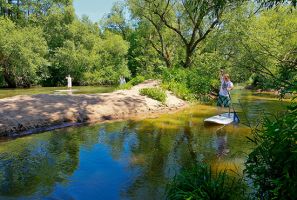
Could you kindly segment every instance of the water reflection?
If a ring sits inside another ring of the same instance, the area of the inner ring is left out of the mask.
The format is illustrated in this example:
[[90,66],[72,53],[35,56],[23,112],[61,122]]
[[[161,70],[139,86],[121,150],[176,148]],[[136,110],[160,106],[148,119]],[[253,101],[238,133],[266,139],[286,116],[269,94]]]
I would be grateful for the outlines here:
[[68,91],[66,87],[40,87],[24,89],[4,89],[0,88],[0,100],[1,98],[12,97],[18,95],[26,95],[45,94],[66,94],[68,93],[66,92],[71,92],[67,94],[89,94],[103,93],[110,92],[114,91],[115,87],[103,86],[73,86],[72,91]]
[[[154,120],[146,120],[138,122],[133,121],[110,123],[88,127],[72,128],[19,139],[1,144],[0,153],[1,157],[0,166],[1,172],[0,179],[1,183],[0,188],[2,197],[27,198],[55,198],[70,197],[76,199],[83,199],[88,194],[90,198],[95,198],[99,193],[105,198],[117,199],[121,198],[128,199],[163,199],[166,182],[172,178],[181,168],[202,160],[216,160],[217,151],[222,147],[214,147],[210,144],[219,138],[213,138],[212,130],[215,134],[215,128],[206,128],[200,123],[195,122],[195,117],[185,120],[179,126],[174,126],[175,120],[182,120],[191,110],[181,114],[172,116],[174,120],[168,120],[167,116],[162,119]],[[80,193],[75,190],[81,188]]]
[[67,181],[68,176],[72,174],[76,169],[79,159],[78,155],[79,151],[78,144],[75,137],[68,137],[71,135],[62,135],[58,138],[51,136],[46,141],[42,140],[36,141],[31,144],[23,144],[14,149],[14,146],[10,146],[9,151],[13,151],[1,153],[0,174],[1,194],[9,196],[11,195],[15,196],[30,195],[38,190],[42,194],[46,194],[52,192],[54,185],[58,182],[62,183]]
[[216,135],[214,140],[215,142],[214,146],[216,149],[216,154],[218,158],[225,156],[230,152],[230,150],[228,146],[228,136],[226,130],[225,131],[224,126],[223,126],[218,129],[217,128]]
[[[0,199],[165,199],[164,194],[166,183],[183,168],[200,161],[209,163],[217,169],[228,169],[241,171],[246,155],[252,147],[245,136],[250,136],[250,129],[244,125],[223,127],[219,126],[204,126],[203,119],[216,113],[216,108],[208,106],[197,105],[176,114],[164,115],[155,119],[133,120],[96,125],[84,127],[64,129],[0,143]],[[254,115],[255,110],[249,109],[250,115]]]

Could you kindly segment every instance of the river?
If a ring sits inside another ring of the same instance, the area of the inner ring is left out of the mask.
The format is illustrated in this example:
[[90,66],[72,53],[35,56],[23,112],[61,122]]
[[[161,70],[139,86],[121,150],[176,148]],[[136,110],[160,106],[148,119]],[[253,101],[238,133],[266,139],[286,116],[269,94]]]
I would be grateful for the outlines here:
[[[26,95],[45,94],[67,94],[67,87],[32,87],[34,88],[20,89],[21,88],[13,89],[5,89],[1,88],[0,91],[0,99],[17,95]],[[90,94],[101,93],[112,92],[116,88],[112,86],[75,86],[71,88],[73,89],[72,94]]]
[[166,114],[150,119],[135,119],[62,129],[21,138],[0,142],[0,199],[94,199],[164,199],[166,185],[181,169],[199,161],[207,162],[217,169],[230,169],[238,173],[242,173],[243,165],[247,155],[253,147],[246,137],[251,137],[250,128],[246,124],[254,126],[258,124],[264,112],[275,112],[283,110],[288,103],[269,96],[256,95],[249,91],[243,90],[235,90],[232,95],[235,109],[239,111],[241,121],[240,125],[218,126],[205,126],[203,122],[205,118],[215,114],[217,109],[213,106],[203,105],[193,105],[183,110],[173,114]]

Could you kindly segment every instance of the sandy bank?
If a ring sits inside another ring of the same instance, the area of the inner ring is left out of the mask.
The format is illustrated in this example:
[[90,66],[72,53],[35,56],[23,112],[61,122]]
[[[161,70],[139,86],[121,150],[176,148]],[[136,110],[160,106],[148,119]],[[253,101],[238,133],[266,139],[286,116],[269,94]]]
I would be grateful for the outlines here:
[[186,106],[186,102],[176,97],[171,93],[167,91],[167,97],[166,106],[157,101],[139,94],[140,88],[158,87],[158,82],[150,80],[136,86],[129,90],[121,90],[110,93],[95,94],[89,95],[50,95],[46,94],[29,96],[25,95],[8,98],[0,99],[0,136],[10,136],[30,130],[42,130],[46,127],[61,127],[62,124],[71,124],[88,122],[93,123],[107,120],[122,119],[137,115],[144,115],[148,113],[161,113],[176,110]]

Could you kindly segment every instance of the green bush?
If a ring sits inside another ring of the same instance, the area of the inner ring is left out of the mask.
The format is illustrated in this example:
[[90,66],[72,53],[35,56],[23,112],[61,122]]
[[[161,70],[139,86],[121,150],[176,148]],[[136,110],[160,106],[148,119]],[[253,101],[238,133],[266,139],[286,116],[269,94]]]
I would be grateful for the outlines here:
[[162,90],[158,88],[144,88],[140,90],[140,94],[143,95],[147,96],[151,98],[159,101],[163,103],[165,103],[166,99],[166,93]]
[[124,84],[118,86],[117,89],[120,90],[126,90],[130,89],[134,86],[139,84],[145,81],[145,77],[139,75],[133,78],[128,82]]
[[297,185],[297,121],[297,105],[296,103],[289,107],[289,109],[286,113],[273,119],[267,117],[264,122],[262,130],[254,131],[255,137],[251,139],[258,146],[249,155],[245,164],[247,177],[251,179],[257,192],[258,197],[262,199],[297,199],[297,195],[296,191]]
[[132,88],[134,86],[129,82],[118,86],[117,89],[120,90],[127,90]]
[[201,96],[208,95],[210,92],[215,91],[219,88],[220,84],[218,73],[217,73],[213,71],[208,71],[207,69],[203,70],[202,70],[199,68],[193,68],[189,71],[187,79],[187,84],[192,93],[196,94],[199,99],[200,97]]
[[145,81],[145,77],[144,77],[140,75],[139,75],[135,77],[130,80],[129,83],[134,86],[139,84]]
[[247,199],[246,194],[246,186],[242,179],[240,178],[230,176],[226,171],[221,171],[213,174],[212,168],[206,165],[202,164],[193,168],[181,170],[183,171],[180,174],[176,176],[172,182],[168,184],[167,190],[167,198],[171,200],[185,200],[183,199],[192,200],[228,200],[235,199],[233,200]]
[[201,70],[196,67],[189,69],[179,68],[163,69],[162,74],[162,80],[164,88],[172,91],[175,95],[185,100],[203,100],[205,96],[206,96],[213,91],[218,90],[219,86],[218,74],[210,72],[207,70]]
[[187,83],[187,78],[189,74],[189,69],[179,68],[173,68],[171,69],[167,68],[163,68],[162,75],[162,80],[165,82],[170,82],[174,81],[180,83]]
[[170,82],[166,82],[162,83],[162,86],[164,89],[172,91],[176,96],[180,98],[188,101],[192,101],[195,100],[196,97],[195,96],[185,84],[172,81]]

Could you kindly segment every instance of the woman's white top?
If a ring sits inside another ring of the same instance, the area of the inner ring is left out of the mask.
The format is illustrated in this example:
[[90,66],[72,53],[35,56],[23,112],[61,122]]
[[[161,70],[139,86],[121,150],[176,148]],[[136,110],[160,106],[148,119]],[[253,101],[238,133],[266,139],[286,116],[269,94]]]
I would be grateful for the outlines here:
[[231,81],[227,81],[227,82],[222,79],[224,78],[221,78],[221,85],[219,93],[219,95],[224,96],[229,96],[227,88],[231,88],[233,87],[233,83]]

